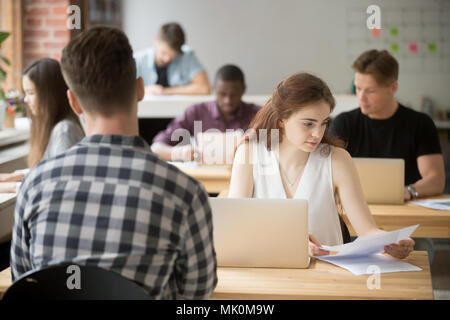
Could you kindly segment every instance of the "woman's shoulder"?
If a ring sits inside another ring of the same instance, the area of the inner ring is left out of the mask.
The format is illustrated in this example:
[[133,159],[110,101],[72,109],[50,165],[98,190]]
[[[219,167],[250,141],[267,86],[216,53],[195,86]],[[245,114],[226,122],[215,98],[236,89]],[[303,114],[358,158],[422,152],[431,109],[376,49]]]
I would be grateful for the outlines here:
[[266,162],[268,158],[272,158],[272,153],[278,150],[270,150],[267,146],[267,141],[264,141],[264,139],[258,140],[254,135],[250,134],[250,136],[247,135],[242,138],[243,140],[239,143],[235,154],[235,158],[239,160],[241,164],[251,164],[253,165],[260,162]]
[[250,142],[246,140],[244,141],[243,141],[238,145],[235,153],[234,164],[251,164],[253,159],[253,152],[252,152],[254,145]]
[[346,159],[350,158],[351,160],[351,157],[349,153],[346,149],[340,147],[334,146],[329,146],[332,151],[332,157],[339,160],[342,159]]
[[334,146],[330,146],[332,152],[331,156],[333,165],[335,165],[340,166],[345,165],[350,161],[352,161],[352,158],[348,151],[343,148]]
[[66,119],[59,121],[54,127],[52,131],[52,136],[57,136],[63,134],[75,135],[76,136],[84,135],[83,129],[80,126],[80,125],[71,120],[67,119]]
[[72,129],[76,128],[77,124],[76,124],[71,120],[66,119],[59,121],[54,127],[53,131],[68,131]]
[[335,181],[340,181],[346,177],[348,173],[354,171],[354,164],[351,156],[348,151],[342,148],[338,147],[333,147],[332,158],[332,164],[331,162],[333,175]]
[[328,159],[326,158],[331,158],[333,162],[336,158],[342,159],[340,158],[345,157],[348,152],[344,149],[340,147],[336,146],[326,143],[320,143],[315,150],[310,153],[316,158],[320,158],[324,160]]

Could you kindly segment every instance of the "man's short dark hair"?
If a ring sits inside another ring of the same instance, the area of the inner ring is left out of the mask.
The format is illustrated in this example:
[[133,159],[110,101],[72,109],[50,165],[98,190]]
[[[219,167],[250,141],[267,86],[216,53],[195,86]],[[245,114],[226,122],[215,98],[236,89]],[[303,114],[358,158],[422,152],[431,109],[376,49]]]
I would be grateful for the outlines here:
[[181,48],[185,42],[185,35],[183,30],[181,26],[177,23],[167,23],[162,26],[159,31],[159,38],[163,41],[167,43],[172,49],[179,53],[183,52],[182,51]]
[[363,52],[355,61],[352,66],[352,69],[356,72],[364,74],[369,74],[373,76],[379,85],[389,85],[396,80],[398,80],[399,66],[397,61],[388,51],[384,50],[379,51],[374,49]]
[[215,81],[219,80],[226,81],[241,82],[245,88],[245,80],[244,75],[241,69],[235,65],[228,64],[221,67],[217,72],[215,77]]
[[115,28],[101,27],[96,27],[83,32],[70,41],[63,51],[61,65],[64,77],[68,85],[85,109],[90,112],[105,115],[111,114],[111,112],[128,112],[136,96],[136,64],[133,56],[133,52],[127,37],[123,32]]

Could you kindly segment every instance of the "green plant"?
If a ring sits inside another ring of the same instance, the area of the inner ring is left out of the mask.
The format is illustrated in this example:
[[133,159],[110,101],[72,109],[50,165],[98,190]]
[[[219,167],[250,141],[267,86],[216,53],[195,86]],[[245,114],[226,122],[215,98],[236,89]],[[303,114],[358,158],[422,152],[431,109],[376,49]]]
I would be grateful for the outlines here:
[[[10,64],[9,60],[4,57],[0,55],[0,82],[3,82],[6,78],[6,71],[2,68],[2,64],[6,64],[8,67]],[[1,47],[2,42],[3,42],[8,38],[10,34],[6,32],[0,31],[0,49]],[[5,94],[2,88],[0,86],[0,100],[5,99]]]

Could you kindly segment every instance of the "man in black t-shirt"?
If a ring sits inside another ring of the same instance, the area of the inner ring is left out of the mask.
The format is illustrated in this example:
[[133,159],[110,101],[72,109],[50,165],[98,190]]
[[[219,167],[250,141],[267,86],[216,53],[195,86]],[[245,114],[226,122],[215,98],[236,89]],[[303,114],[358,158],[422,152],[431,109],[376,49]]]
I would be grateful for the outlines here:
[[386,51],[369,50],[363,53],[354,63],[352,67],[355,72],[355,85],[360,108],[340,114],[332,122],[330,131],[347,143],[346,149],[354,157],[397,158],[405,159],[405,188],[404,197],[406,201],[414,198],[442,194],[445,184],[445,170],[437,130],[431,118],[423,113],[415,111],[400,104],[396,101],[394,96],[398,88],[398,62]]

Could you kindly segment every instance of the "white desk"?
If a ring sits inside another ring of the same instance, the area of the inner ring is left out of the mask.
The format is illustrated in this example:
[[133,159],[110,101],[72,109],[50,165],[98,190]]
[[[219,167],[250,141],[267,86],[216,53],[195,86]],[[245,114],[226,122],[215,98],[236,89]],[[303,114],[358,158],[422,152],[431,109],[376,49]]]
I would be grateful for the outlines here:
[[[174,118],[182,114],[188,107],[198,103],[210,101],[215,101],[215,95],[192,95],[156,96],[148,95],[139,103],[138,110],[138,118]],[[250,96],[244,96],[242,100],[249,103],[254,103],[262,106],[267,100],[269,96],[265,95],[256,95]]]
[[4,128],[0,130],[0,147],[1,147],[26,141],[30,138],[30,119],[26,118],[16,118],[15,121],[15,128]]
[[18,169],[22,169],[27,167],[26,158],[29,153],[29,147],[28,140],[30,136],[30,120],[27,118],[19,118],[15,120],[16,128],[12,129],[6,128],[0,130],[0,173],[4,173],[11,172]]
[[18,143],[23,142],[28,140],[30,135],[29,128],[18,128],[16,129],[2,129],[0,132],[0,147]]
[[445,130],[449,130],[450,128],[450,121],[448,120],[434,120],[435,124],[438,129]]
[[[201,95],[183,96],[178,95],[174,96],[146,96],[143,101],[140,102],[138,108],[138,118],[174,118],[182,114],[186,108],[197,103],[216,100],[215,95]],[[356,96],[352,95],[335,95],[336,103],[336,107],[332,115],[336,115],[342,112],[351,110],[359,106]],[[271,95],[244,95],[242,99],[244,102],[257,104],[263,106]]]
[[[0,151],[0,173],[6,173],[11,172],[18,169],[24,169],[26,166],[26,158],[29,153],[30,147],[28,143],[24,143],[17,145],[13,146]],[[19,168],[15,168],[7,169],[10,167],[4,167],[7,165],[14,162],[20,162]]]

